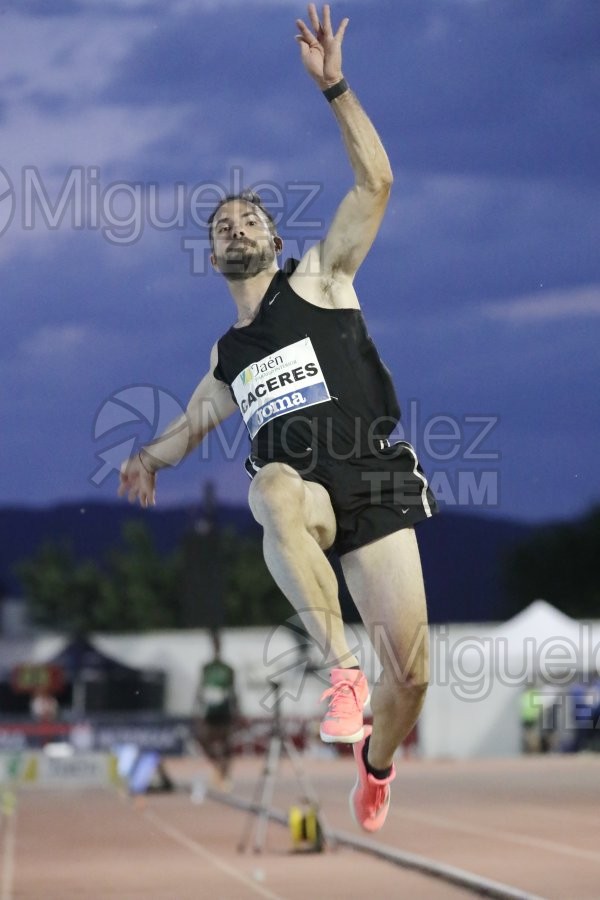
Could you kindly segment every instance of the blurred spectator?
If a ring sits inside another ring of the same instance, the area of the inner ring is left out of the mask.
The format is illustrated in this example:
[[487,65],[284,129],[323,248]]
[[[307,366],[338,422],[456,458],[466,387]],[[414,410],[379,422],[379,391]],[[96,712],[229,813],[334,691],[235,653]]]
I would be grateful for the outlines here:
[[542,723],[543,707],[540,700],[539,691],[533,687],[531,687],[524,691],[521,697],[520,711],[522,735],[522,751],[525,753],[538,753],[542,751]]
[[37,691],[33,694],[30,706],[31,714],[36,721],[45,723],[49,722],[53,722],[58,718],[59,707],[56,698],[46,691],[42,689]]
[[218,632],[212,631],[211,636],[213,647],[213,659],[202,667],[196,699],[194,730],[195,736],[202,749],[215,768],[215,786],[222,790],[230,790],[230,782],[229,778],[233,754],[233,734],[237,725],[238,713],[238,704],[235,683],[234,669],[221,658],[220,638]]

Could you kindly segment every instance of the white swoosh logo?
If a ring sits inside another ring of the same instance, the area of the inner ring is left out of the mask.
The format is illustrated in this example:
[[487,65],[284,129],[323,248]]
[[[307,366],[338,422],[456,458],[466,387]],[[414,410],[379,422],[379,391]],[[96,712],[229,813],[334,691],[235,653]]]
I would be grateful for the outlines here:
[[277,292],[271,300],[270,300],[268,305],[272,305],[278,296],[279,296],[280,292]]

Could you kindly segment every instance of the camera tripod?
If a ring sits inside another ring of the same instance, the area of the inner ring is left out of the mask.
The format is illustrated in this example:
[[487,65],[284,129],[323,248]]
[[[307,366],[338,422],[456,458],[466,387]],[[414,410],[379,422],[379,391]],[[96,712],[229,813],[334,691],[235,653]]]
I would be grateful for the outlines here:
[[[238,851],[243,852],[247,849],[252,833],[253,819],[255,818],[253,849],[256,854],[262,852],[265,842],[269,817],[279,764],[282,754],[286,754],[292,765],[298,783],[302,791],[302,799],[304,803],[311,804],[314,810],[318,810],[318,797],[302,766],[301,756],[292,742],[283,732],[281,717],[281,683],[271,680],[275,698],[274,702],[272,726],[263,769],[255,789],[253,800],[243,834],[238,845]],[[326,828],[321,814],[319,814],[319,824],[325,844],[334,847],[333,839]]]

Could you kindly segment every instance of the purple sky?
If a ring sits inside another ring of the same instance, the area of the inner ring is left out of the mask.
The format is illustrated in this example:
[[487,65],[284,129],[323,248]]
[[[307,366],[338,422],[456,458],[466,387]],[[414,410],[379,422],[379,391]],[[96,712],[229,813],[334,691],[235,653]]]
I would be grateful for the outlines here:
[[[0,3],[0,246],[2,312],[0,375],[2,434],[0,504],[45,505],[59,501],[114,500],[117,480],[113,465],[137,441],[146,441],[178,411],[206,370],[211,344],[233,321],[234,307],[223,280],[207,269],[204,220],[217,195],[239,185],[259,187],[279,217],[287,254],[296,255],[321,235],[352,179],[333,116],[300,64],[294,22],[306,6],[285,0],[23,0]],[[405,436],[415,444],[441,502],[454,509],[534,521],[578,515],[600,499],[598,361],[600,341],[600,62],[600,8],[596,0],[350,0],[332,5],[334,22],[349,14],[344,72],[381,133],[395,172],[394,192],[380,235],[356,282],[371,333],[394,377],[405,416]],[[206,478],[217,480],[221,499],[242,502],[248,485],[240,464],[247,442],[235,421],[174,472],[160,474],[157,502],[168,505],[197,499]]]

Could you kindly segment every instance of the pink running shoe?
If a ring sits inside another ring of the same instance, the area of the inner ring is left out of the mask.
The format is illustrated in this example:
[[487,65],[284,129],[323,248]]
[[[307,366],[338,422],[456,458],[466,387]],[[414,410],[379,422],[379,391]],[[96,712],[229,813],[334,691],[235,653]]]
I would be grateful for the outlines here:
[[320,737],[325,742],[353,743],[362,739],[364,734],[363,723],[363,708],[369,698],[369,690],[366,677],[359,669],[334,668],[331,672],[332,687],[326,690],[321,697],[321,701],[329,698],[329,707],[320,727]]
[[396,775],[395,767],[393,765],[391,774],[385,779],[379,780],[367,771],[363,757],[363,749],[366,739],[370,735],[372,730],[371,726],[364,726],[365,737],[362,741],[354,745],[353,752],[358,768],[358,775],[356,783],[350,795],[350,810],[356,824],[366,831],[375,832],[381,829],[386,819],[390,801],[390,789],[389,785]]

